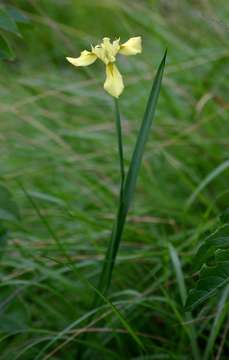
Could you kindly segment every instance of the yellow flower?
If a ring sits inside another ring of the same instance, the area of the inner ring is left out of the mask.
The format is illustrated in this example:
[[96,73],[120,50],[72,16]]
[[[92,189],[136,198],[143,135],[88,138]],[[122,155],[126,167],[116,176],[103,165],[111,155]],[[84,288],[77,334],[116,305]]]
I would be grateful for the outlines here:
[[122,76],[119,71],[115,63],[117,54],[121,54],[127,56],[131,55],[135,55],[142,52],[142,42],[141,37],[135,37],[131,38],[126,42],[120,45],[120,39],[114,40],[112,43],[109,38],[105,37],[101,44],[94,46],[96,47],[91,46],[91,51],[86,50],[82,51],[79,57],[75,58],[67,57],[67,60],[72,64],[76,66],[86,66],[90,65],[99,59],[106,65],[106,79],[104,85],[104,89],[111,95],[118,98],[123,91],[124,87]]

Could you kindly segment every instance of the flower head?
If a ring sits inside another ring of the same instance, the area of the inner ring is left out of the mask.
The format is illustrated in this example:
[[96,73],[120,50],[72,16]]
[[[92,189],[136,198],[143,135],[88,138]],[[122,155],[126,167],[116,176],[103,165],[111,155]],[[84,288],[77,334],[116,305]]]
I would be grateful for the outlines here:
[[115,64],[117,55],[120,54],[127,56],[131,55],[135,55],[142,52],[142,44],[141,37],[135,37],[131,38],[126,42],[120,45],[120,39],[117,39],[111,42],[109,37],[104,37],[101,44],[94,46],[96,47],[91,46],[91,51],[86,50],[82,51],[79,57],[75,58],[67,57],[67,60],[72,64],[76,66],[86,66],[90,65],[99,59],[105,64],[106,68],[106,79],[104,85],[104,89],[111,95],[118,98],[123,91],[124,87],[122,76],[119,71]]

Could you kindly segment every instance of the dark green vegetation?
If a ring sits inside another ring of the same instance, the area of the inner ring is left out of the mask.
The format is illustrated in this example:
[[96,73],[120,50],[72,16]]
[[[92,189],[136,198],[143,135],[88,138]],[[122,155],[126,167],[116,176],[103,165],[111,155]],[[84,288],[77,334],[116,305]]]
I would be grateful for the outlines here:
[[29,19],[25,16],[23,12],[19,10],[19,9],[8,2],[1,2],[0,5],[0,60],[6,59],[11,60],[15,59],[15,54],[10,44],[8,37],[10,37],[9,34],[13,34],[14,36],[21,37],[21,34],[19,30],[18,24],[25,24],[29,22]]
[[223,288],[229,284],[229,253],[228,249],[229,245],[229,237],[228,208],[226,219],[226,224],[224,224],[224,214],[220,217],[223,224],[215,232],[207,237],[204,242],[199,248],[194,260],[194,265],[196,270],[201,269],[199,276],[200,278],[197,283],[196,288],[191,291],[190,292],[186,302],[186,309],[192,309],[199,304],[205,301],[214,294],[219,288]]
[[[23,39],[9,34],[16,56],[15,62],[1,62],[0,107],[1,182],[9,188],[20,208],[21,222],[11,221],[9,239],[1,258],[0,325],[0,359],[8,360],[75,359],[82,332],[88,332],[85,359],[199,359],[206,358],[227,359],[229,348],[228,288],[211,298],[191,314],[183,311],[188,290],[195,285],[198,276],[194,276],[194,255],[201,242],[219,226],[219,216],[229,205],[228,137],[229,131],[227,90],[228,64],[228,4],[227,0],[173,1],[102,0],[56,1],[49,0],[37,1],[14,1],[19,8],[24,9],[31,22],[19,26]],[[88,326],[89,308],[94,291],[91,285],[96,283],[110,236],[119,189],[119,166],[115,130],[115,116],[112,99],[103,91],[104,67],[100,64],[78,70],[65,61],[64,56],[77,56],[81,50],[105,36],[120,37],[123,41],[134,35],[142,35],[144,42],[144,52],[140,56],[119,59],[119,66],[127,85],[119,104],[124,128],[125,162],[129,163],[153,78],[165,48],[168,47],[168,59],[154,125],[147,144],[133,205],[130,212],[118,255],[108,300],[100,309],[94,309],[93,323]]]

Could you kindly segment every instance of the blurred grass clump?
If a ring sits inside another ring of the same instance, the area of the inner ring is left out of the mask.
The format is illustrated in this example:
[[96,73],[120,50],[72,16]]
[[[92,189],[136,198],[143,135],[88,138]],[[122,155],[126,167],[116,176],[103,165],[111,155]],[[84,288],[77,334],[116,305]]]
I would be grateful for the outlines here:
[[[23,38],[11,38],[16,57],[15,61],[1,61],[0,93],[1,97],[0,147],[1,183],[8,186],[20,208],[22,222],[13,224],[7,246],[1,259],[0,332],[0,359],[74,359],[82,331],[93,333],[88,337],[85,358],[102,359],[190,359],[195,329],[200,352],[205,348],[213,323],[217,332],[212,341],[212,354],[226,360],[229,347],[227,336],[228,327],[227,300],[218,321],[214,322],[217,301],[213,299],[189,321],[183,309],[182,277],[191,273],[193,255],[197,248],[201,237],[216,228],[219,214],[229,205],[229,169],[226,165],[199,191],[195,191],[208,176],[228,160],[229,143],[228,100],[228,24],[229,5],[226,0],[175,1],[159,0],[101,0],[25,1],[19,0],[11,3],[23,11],[30,21],[19,26]],[[66,258],[58,243],[64,248],[81,274],[94,283],[99,273],[111,230],[118,191],[119,173],[112,102],[102,89],[104,78],[103,67],[98,64],[80,71],[68,65],[64,56],[77,56],[82,48],[88,48],[106,35],[124,40],[139,34],[143,37],[144,53],[140,56],[131,60],[120,59],[120,68],[125,75],[126,89],[120,101],[125,139],[125,160],[129,161],[155,70],[161,58],[164,48],[168,46],[168,59],[153,132],[148,143],[134,201],[125,231],[114,274],[111,300],[134,329],[144,345],[144,351],[134,342],[111,308],[107,304],[98,313],[93,324],[87,327],[88,308],[93,292],[68,265]],[[194,282],[188,275],[185,279],[188,287]]]

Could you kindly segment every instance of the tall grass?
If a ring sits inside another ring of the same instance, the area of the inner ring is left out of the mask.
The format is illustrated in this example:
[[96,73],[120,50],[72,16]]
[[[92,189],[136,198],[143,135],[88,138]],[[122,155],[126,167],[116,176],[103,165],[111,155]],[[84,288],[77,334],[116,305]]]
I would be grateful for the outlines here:
[[[228,39],[226,22],[228,5],[226,0],[212,1],[97,1],[88,0],[55,2],[50,0],[41,2],[31,1],[17,1],[16,5],[24,9],[31,19],[31,24],[20,26],[24,39],[17,39],[14,45],[17,56],[16,62],[1,62],[0,92],[1,96],[0,149],[1,182],[9,187],[20,208],[23,222],[13,226],[5,253],[1,259],[0,326],[0,359],[74,359],[83,332],[88,332],[85,359],[191,359],[190,329],[194,327],[200,358],[214,356],[222,346],[222,358],[226,358],[229,344],[226,334],[228,328],[226,312],[228,305],[227,292],[223,293],[219,305],[215,299],[192,314],[192,320],[188,319],[183,309],[184,286],[188,289],[194,280],[190,276],[193,256],[203,235],[216,227],[218,216],[228,204],[228,170],[216,172],[228,159],[228,104],[227,95]],[[151,86],[152,68],[156,71],[163,49],[168,45],[169,53],[154,131],[149,137],[133,205],[130,211],[114,270],[110,295],[101,307],[93,309],[93,323],[87,324],[92,315],[88,308],[95,291],[90,285],[97,282],[114,218],[113,212],[119,191],[119,165],[117,156],[114,119],[111,99],[102,91],[103,68],[99,66],[79,72],[65,63],[64,56],[73,55],[105,35],[124,39],[141,34],[145,42],[142,56],[119,63],[127,85],[120,102],[122,124],[125,138],[125,167],[129,164],[146,99]],[[29,200],[18,184],[19,179],[55,236],[59,239],[65,251],[60,249]],[[143,344],[143,352],[131,334],[131,328]],[[75,270],[70,267],[65,252],[74,264]],[[171,257],[171,244],[177,256]]]

